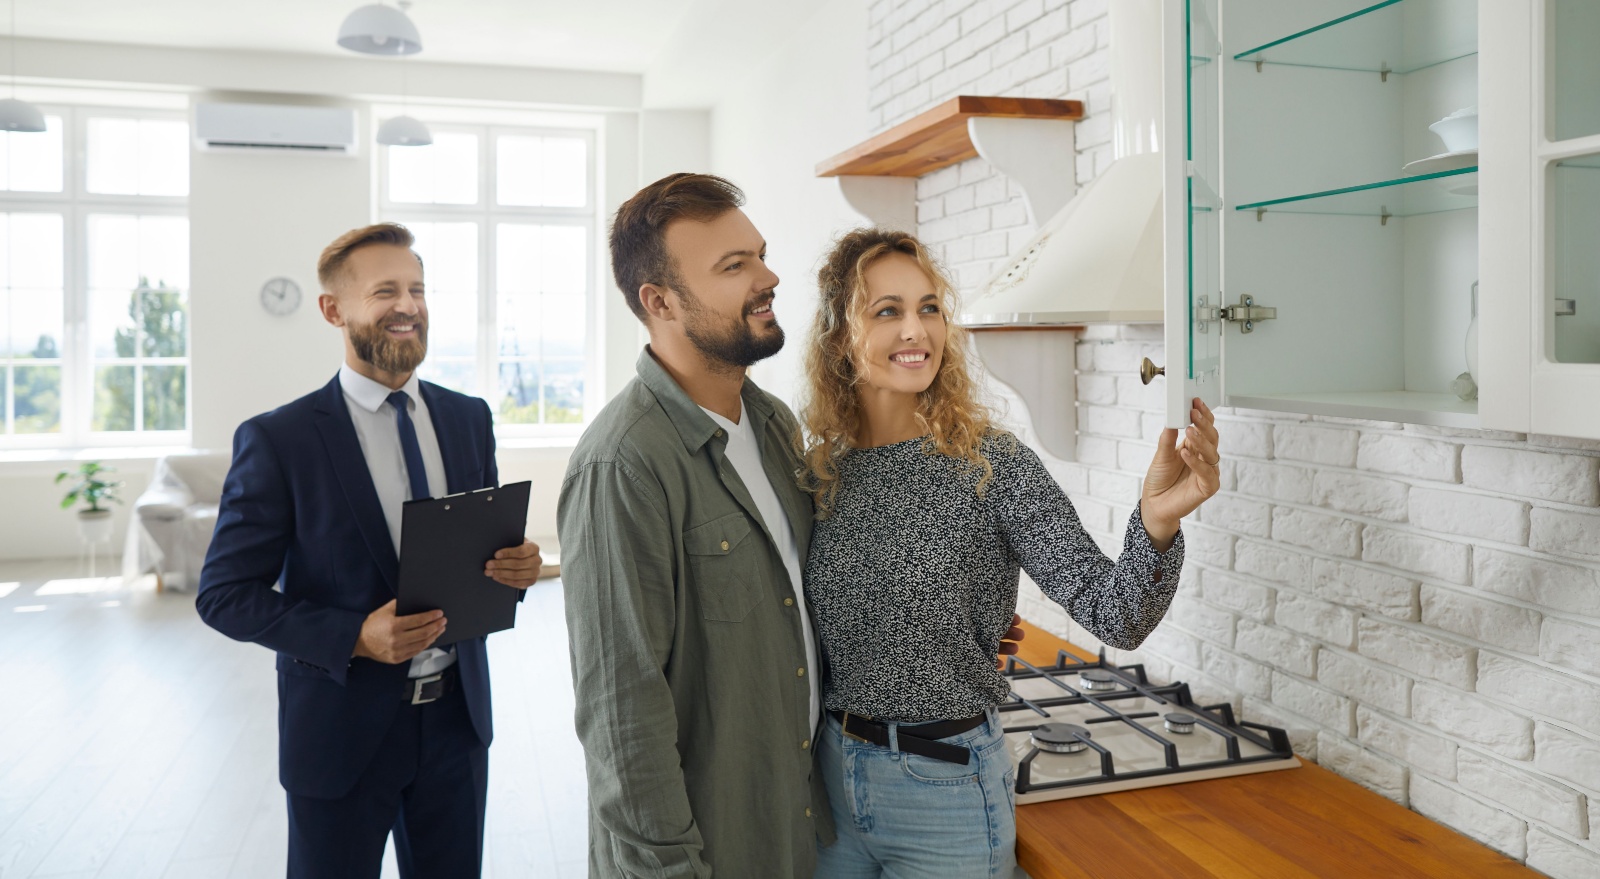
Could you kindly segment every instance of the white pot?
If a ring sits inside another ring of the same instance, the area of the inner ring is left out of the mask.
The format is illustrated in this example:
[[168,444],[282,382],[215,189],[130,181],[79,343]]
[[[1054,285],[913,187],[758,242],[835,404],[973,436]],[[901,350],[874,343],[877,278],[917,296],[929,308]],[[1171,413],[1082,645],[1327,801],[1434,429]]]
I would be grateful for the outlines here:
[[1478,116],[1476,107],[1464,108],[1429,126],[1429,129],[1441,138],[1447,151],[1451,153],[1477,149],[1479,141],[1478,132]]
[[98,511],[79,511],[78,516],[81,537],[86,542],[93,544],[109,541],[112,537],[113,527],[112,512],[108,510]]

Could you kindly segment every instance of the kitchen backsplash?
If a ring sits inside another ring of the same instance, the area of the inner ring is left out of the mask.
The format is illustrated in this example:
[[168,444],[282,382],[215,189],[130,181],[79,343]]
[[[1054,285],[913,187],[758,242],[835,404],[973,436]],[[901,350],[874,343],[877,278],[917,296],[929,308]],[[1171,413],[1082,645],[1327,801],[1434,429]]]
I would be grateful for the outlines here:
[[[1248,718],[1288,728],[1300,754],[1555,877],[1600,877],[1600,839],[1590,837],[1591,820],[1600,821],[1600,443],[1537,436],[1222,410],[1223,491],[1184,525],[1189,556],[1179,594],[1166,621],[1138,652],[1110,651],[1121,661],[1144,661],[1157,678],[1186,680],[1209,701],[1231,701]],[[1085,102],[1088,118],[1078,126],[1074,174],[1084,184],[1111,162],[1108,0],[873,0],[868,11],[869,108],[881,131],[957,94],[1074,98]],[[1161,328],[1146,325],[1092,327],[1077,341],[1078,462],[1050,461],[1085,524],[1108,551],[1116,552],[1161,425],[1159,385],[1146,389],[1136,377],[1140,357],[1164,362]],[[1033,232],[1015,187],[977,158],[919,180],[918,231],[970,292]],[[1086,647],[1098,643],[1026,582],[1020,609],[1027,618]]]

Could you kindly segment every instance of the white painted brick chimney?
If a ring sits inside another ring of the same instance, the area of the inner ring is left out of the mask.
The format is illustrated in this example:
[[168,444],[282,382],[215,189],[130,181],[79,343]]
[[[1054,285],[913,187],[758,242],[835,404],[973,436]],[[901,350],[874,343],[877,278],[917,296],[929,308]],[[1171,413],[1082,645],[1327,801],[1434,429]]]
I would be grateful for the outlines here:
[[[1220,412],[1225,490],[1184,526],[1189,549],[1186,573],[1170,617],[1138,652],[1112,652],[1234,703],[1247,718],[1288,728],[1297,751],[1402,804],[1562,879],[1600,876],[1600,841],[1589,832],[1600,819],[1600,442],[1232,410]],[[1072,98],[1086,102],[1072,171],[1081,187],[1112,162],[1107,0],[870,0],[868,46],[870,115],[881,131],[957,94]],[[1140,356],[1163,362],[1160,328],[1130,325],[1090,328],[1078,341],[1079,461],[1048,461],[1102,547],[1116,551],[1160,423],[1160,398],[1134,379]],[[979,158],[920,179],[917,231],[969,292],[1033,233],[1017,190]],[[1100,645],[1026,583],[1023,615],[1086,647]]]

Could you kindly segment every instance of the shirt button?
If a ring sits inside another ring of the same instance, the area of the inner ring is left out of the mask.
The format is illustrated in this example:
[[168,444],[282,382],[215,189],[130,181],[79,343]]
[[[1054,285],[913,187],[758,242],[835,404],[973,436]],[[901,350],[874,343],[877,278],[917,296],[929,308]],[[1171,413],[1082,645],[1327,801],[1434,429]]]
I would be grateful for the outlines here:
[[714,430],[714,437],[720,438],[724,436],[724,432],[721,428]]
[[811,808],[807,807],[805,811],[805,814],[808,819],[813,817]]
[[730,547],[730,543],[726,540],[722,540],[720,544],[720,548],[725,552],[729,551]]
[[808,738],[802,742],[801,746],[802,750],[808,750],[810,742]]
[[794,598],[784,598],[784,606],[794,606]]
[[801,667],[797,669],[797,677],[803,677],[805,674],[805,667]]

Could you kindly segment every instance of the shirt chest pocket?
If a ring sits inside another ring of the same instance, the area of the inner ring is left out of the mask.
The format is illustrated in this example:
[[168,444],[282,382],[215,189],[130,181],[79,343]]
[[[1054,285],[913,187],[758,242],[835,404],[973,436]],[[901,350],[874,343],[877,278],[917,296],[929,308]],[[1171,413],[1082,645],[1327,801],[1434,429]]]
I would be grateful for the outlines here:
[[691,584],[706,620],[740,622],[744,620],[761,596],[763,587],[762,568],[766,561],[759,536],[750,520],[743,513],[731,513],[683,532],[684,546],[688,561]]

